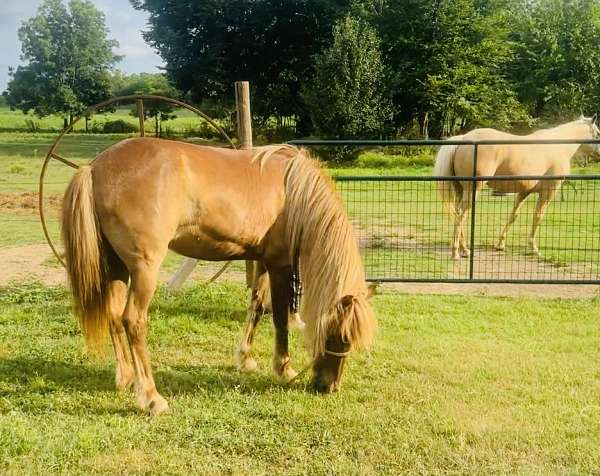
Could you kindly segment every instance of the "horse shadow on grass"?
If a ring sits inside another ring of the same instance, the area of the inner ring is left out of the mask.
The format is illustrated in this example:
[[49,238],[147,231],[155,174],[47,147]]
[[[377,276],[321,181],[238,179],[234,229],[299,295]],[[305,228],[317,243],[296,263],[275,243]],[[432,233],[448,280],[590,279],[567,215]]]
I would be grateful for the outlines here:
[[[22,356],[0,360],[0,397],[4,397],[11,408],[18,407],[22,412],[41,413],[48,410],[44,398],[56,394],[71,394],[74,400],[82,401],[106,400],[106,394],[117,393],[114,383],[114,365],[98,364],[60,360],[49,360],[39,357]],[[282,388],[265,369],[251,374],[241,373],[233,365],[176,365],[160,367],[155,370],[155,378],[158,389],[165,398],[169,399],[203,393],[212,393],[216,398],[231,391],[247,394],[266,393],[277,388]],[[133,395],[131,395],[130,404],[123,407],[123,402],[121,398],[110,399],[108,404],[85,406],[72,406],[65,402],[59,411],[69,414],[87,413],[128,415],[138,411],[135,407]],[[298,384],[288,388],[299,390],[303,388]],[[57,411],[56,402],[52,406],[52,411]]]

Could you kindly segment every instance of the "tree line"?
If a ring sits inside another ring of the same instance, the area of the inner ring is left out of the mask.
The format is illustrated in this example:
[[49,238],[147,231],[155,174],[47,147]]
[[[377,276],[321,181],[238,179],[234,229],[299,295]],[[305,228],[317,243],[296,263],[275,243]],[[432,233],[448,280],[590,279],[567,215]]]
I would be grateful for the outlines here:
[[[166,65],[162,89],[191,102],[209,104],[216,112],[226,113],[233,105],[232,82],[243,79],[251,82],[254,119],[259,127],[287,127],[296,136],[348,137],[446,136],[478,126],[523,130],[537,122],[556,123],[582,113],[591,114],[598,110],[600,91],[600,0],[201,0],[130,0],[134,7],[149,13],[149,26],[143,37],[160,53]],[[68,10],[60,0],[44,0],[37,16],[26,22],[19,32],[27,64],[13,71],[6,97],[10,106],[44,115],[54,108],[70,115],[114,92],[113,70],[119,58],[113,52],[114,42],[108,39],[103,16],[86,0],[70,0]],[[54,79],[43,84],[35,81],[46,63],[66,68],[66,73],[50,75]],[[44,40],[58,34],[61,41]]]

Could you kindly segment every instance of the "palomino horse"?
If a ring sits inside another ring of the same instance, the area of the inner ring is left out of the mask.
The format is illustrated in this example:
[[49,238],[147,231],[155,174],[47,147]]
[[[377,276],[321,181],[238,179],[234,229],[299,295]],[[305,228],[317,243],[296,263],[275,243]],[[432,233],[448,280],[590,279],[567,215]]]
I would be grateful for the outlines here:
[[364,271],[353,231],[334,187],[315,161],[307,157],[305,152],[289,146],[272,146],[252,151],[221,149],[150,138],[124,140],[101,153],[91,165],[79,169],[65,192],[62,221],[67,269],[75,306],[88,346],[98,347],[109,330],[117,360],[116,383],[118,388],[126,388],[133,384],[139,406],[154,415],[167,410],[168,404],[156,390],[145,339],[148,308],[156,286],[159,267],[169,248],[185,256],[206,260],[256,260],[262,262],[269,274],[275,333],[274,368],[279,377],[293,376],[288,350],[288,310],[292,269],[296,261],[301,262],[304,290],[301,313],[306,324],[305,337],[313,359],[313,384],[318,391],[327,392],[338,389],[345,359],[351,348],[366,346],[371,340],[375,325],[374,315],[367,299]]
[[[500,144],[502,145],[479,145],[478,150],[476,176],[539,176],[568,175],[570,171],[570,161],[581,146],[596,152],[597,145],[562,144],[528,145]],[[501,232],[496,246],[497,250],[504,250],[506,237],[509,229],[516,219],[520,208],[527,197],[532,193],[538,193],[538,198],[533,217],[533,222],[529,236],[529,247],[532,252],[539,256],[539,251],[536,242],[536,233],[548,205],[561,185],[563,180],[559,179],[554,180],[517,179],[513,180],[491,180],[487,182],[490,188],[502,192],[516,193],[513,209],[508,221]],[[550,129],[541,130],[526,136],[517,136],[491,129],[476,129],[462,136],[453,137],[449,140],[471,140],[568,139],[576,140],[597,139],[600,134],[594,118],[582,118]],[[450,205],[451,213],[454,218],[454,233],[452,243],[452,254],[455,259],[470,255],[470,251],[466,244],[463,227],[472,205],[472,181],[439,181],[438,188],[443,200]],[[434,170],[434,176],[473,176],[473,145],[446,145],[441,147],[437,155]],[[479,180],[476,184],[476,194],[486,184]]]

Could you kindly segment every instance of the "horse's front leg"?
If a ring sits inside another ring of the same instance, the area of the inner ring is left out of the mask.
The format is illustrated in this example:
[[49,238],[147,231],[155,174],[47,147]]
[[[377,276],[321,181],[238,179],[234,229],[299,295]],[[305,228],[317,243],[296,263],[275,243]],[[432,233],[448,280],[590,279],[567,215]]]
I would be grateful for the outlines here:
[[235,353],[236,362],[239,370],[248,372],[256,370],[257,364],[251,355],[251,348],[257,325],[260,319],[270,306],[270,287],[268,274],[263,264],[255,261],[253,265],[252,275],[249,281],[251,289],[251,293],[248,305],[246,324],[241,340]]
[[507,234],[510,228],[517,218],[519,211],[523,204],[525,199],[528,197],[531,192],[527,191],[518,193],[515,199],[513,208],[511,214],[500,235],[495,249],[499,251],[505,251],[505,243]]
[[298,373],[291,367],[288,346],[288,339],[289,335],[288,328],[289,308],[291,289],[290,283],[292,278],[292,270],[291,266],[286,266],[281,268],[269,269],[269,273],[271,282],[271,295],[273,314],[273,320],[275,331],[275,342],[273,360],[273,369],[277,377],[281,380],[287,382],[295,377]]

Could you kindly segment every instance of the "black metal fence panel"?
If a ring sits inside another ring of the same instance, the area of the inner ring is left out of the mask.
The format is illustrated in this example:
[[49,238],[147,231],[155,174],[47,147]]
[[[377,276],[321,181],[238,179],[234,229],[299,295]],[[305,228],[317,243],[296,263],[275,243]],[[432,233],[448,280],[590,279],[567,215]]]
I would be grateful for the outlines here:
[[[337,177],[336,181],[356,231],[369,281],[396,282],[487,282],[573,284],[600,284],[600,175],[526,176],[505,176],[483,177],[476,175],[479,146],[513,144],[581,144],[600,145],[599,139],[565,140],[510,139],[473,141],[455,140],[369,140],[313,140],[291,141],[296,145],[315,147],[363,147],[473,145],[473,172],[471,176],[453,177],[411,176]],[[438,189],[441,184],[457,189],[462,197],[462,203],[444,203]]]
[[[452,257],[452,244],[457,213],[452,206],[442,202],[438,191],[439,177],[336,177],[337,184],[357,234],[369,281],[564,283],[600,283],[600,176],[591,175],[561,177],[513,177],[509,179],[482,177],[478,181],[488,181],[507,191],[498,192],[487,186],[478,193],[476,201],[474,234],[469,214],[464,221],[464,242],[471,256]],[[500,240],[501,233],[511,217],[518,195],[516,187],[523,180],[538,181],[538,191],[555,189],[558,181],[563,183],[540,217],[538,208],[539,194],[533,193],[525,198],[504,240]],[[539,252],[535,252],[531,244],[531,231],[535,218],[539,221],[535,242]],[[472,181],[471,177],[443,178],[446,183]]]

